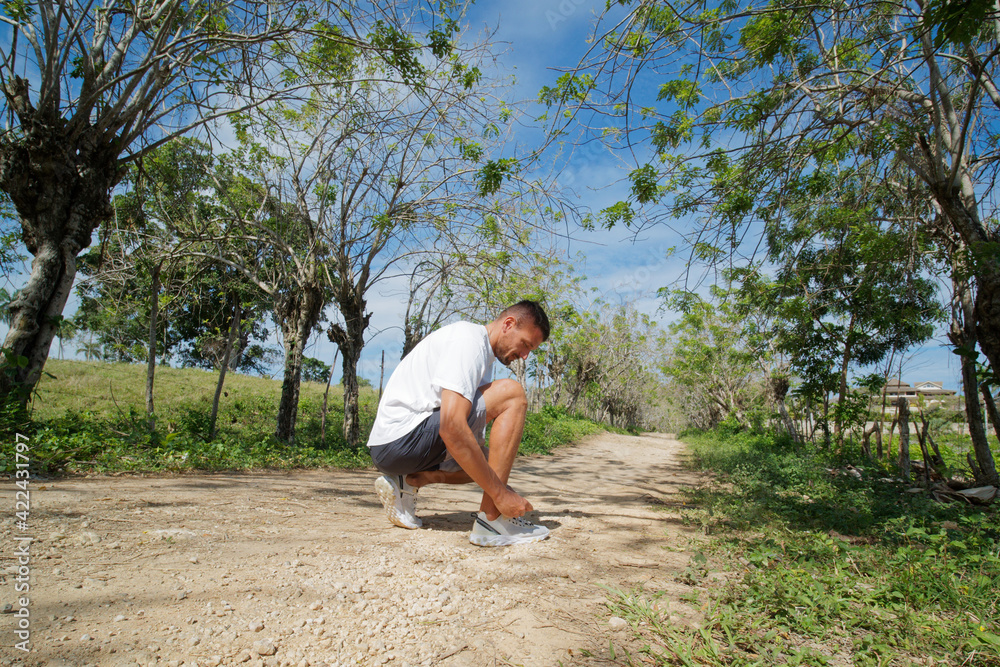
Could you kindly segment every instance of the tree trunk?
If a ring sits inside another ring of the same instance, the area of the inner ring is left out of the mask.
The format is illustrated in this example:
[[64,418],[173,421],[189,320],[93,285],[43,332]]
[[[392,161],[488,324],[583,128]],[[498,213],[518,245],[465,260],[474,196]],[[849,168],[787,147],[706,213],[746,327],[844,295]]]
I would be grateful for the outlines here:
[[767,386],[771,399],[777,407],[784,427],[794,442],[799,442],[799,437],[795,425],[788,412],[785,400],[790,387],[789,381],[786,377],[779,375],[768,376]]
[[147,372],[146,383],[146,410],[150,430],[155,428],[154,386],[157,342],[156,336],[159,312],[159,303],[158,296],[160,285],[160,274],[164,260],[160,260],[154,268],[151,276],[149,328],[148,337]]
[[25,408],[40,377],[57,329],[54,323],[61,314],[70,295],[76,272],[76,255],[80,249],[73,244],[47,244],[36,251],[29,280],[8,307],[11,320],[9,330],[3,345],[5,351],[16,358],[23,357],[28,361],[24,366],[0,361],[0,405],[11,401],[21,408]]
[[930,469],[932,465],[931,458],[927,446],[927,439],[929,436],[929,424],[924,417],[922,413],[920,413],[922,423],[917,432],[918,441],[920,446],[924,465],[923,474],[925,487],[929,488],[930,484]]
[[966,411],[966,419],[977,465],[972,468],[977,484],[1000,486],[1000,480],[990,448],[985,428],[983,411],[979,399],[979,387],[975,360],[973,356],[977,341],[977,329],[974,325],[974,308],[967,279],[961,278],[958,268],[954,268],[953,273],[952,319],[948,336],[954,346],[963,353],[959,355],[960,360],[963,392]]
[[219,404],[230,359],[241,320],[242,310],[241,305],[237,297],[234,305],[234,309],[230,331],[227,340],[216,389],[214,396],[210,424],[210,430],[209,439],[214,440],[217,431],[216,427]]
[[990,392],[989,385],[983,382],[980,386],[987,415],[989,421],[992,425],[997,439],[1000,440],[1000,412],[998,412],[994,398]]
[[837,442],[839,448],[843,443],[843,433],[842,435],[844,415],[848,390],[848,372],[852,356],[852,337],[855,324],[855,315],[852,313],[845,339],[844,350],[841,361],[841,366],[838,387],[839,401],[835,413],[835,417],[834,431],[837,436]]
[[515,359],[510,363],[509,367],[514,373],[517,381],[524,389],[527,394],[527,362],[523,359]]
[[342,362],[342,383],[344,390],[344,432],[345,440],[350,447],[356,448],[360,445],[359,385],[357,375],[357,359],[352,355],[344,354]]
[[424,337],[421,331],[417,330],[408,320],[404,324],[404,338],[402,351],[400,359],[405,358],[409,353]]
[[567,413],[574,414],[576,410],[576,406],[580,395],[580,391],[575,387],[574,390],[569,392],[569,394],[566,405]]
[[900,473],[904,480],[909,481],[910,477],[910,457],[909,446],[910,426],[908,400],[904,397],[898,397],[900,435],[898,461],[897,463]]
[[90,244],[93,230],[112,214],[109,193],[123,173],[117,162],[115,148],[102,141],[97,129],[89,127],[75,129],[72,137],[65,136],[49,122],[50,108],[34,109],[30,97],[28,80],[16,76],[0,83],[10,109],[20,120],[20,130],[7,132],[0,136],[0,189],[9,194],[20,218],[23,242],[34,257],[28,281],[9,305],[10,327],[2,348],[16,359],[22,357],[28,361],[24,366],[0,361],[0,405],[13,403],[24,409],[41,374],[76,275],[78,253]]
[[830,418],[830,395],[829,391],[824,390],[823,397],[823,418],[821,424],[823,432],[823,444],[824,448],[829,448],[831,443],[831,435],[829,422]]
[[922,437],[926,439],[926,442],[922,440],[921,444],[924,449],[924,454],[941,477],[947,477],[947,469],[945,465],[939,449],[930,431],[930,424],[922,412],[920,416],[922,427]]
[[986,432],[982,407],[979,398],[975,363],[972,359],[961,356],[961,371],[967,420],[970,438],[973,446],[973,453],[977,462],[976,485],[987,485],[1000,486],[1000,482]]
[[551,405],[558,406],[562,398],[562,394],[564,385],[564,381],[565,363],[561,360],[557,360],[550,363],[548,370],[549,375],[551,379]]
[[294,440],[294,436],[301,382],[301,372],[304,349],[311,331],[318,321],[323,307],[322,289],[315,284],[298,284],[291,290],[278,296],[275,303],[275,313],[283,331],[285,354],[285,365],[275,435],[278,440],[292,444]]
[[284,370],[275,433],[275,437],[279,440],[290,444],[294,443],[294,435],[297,416],[297,409],[300,395],[301,373],[303,354],[302,349],[305,343],[298,331],[286,331],[284,344],[285,354]]
[[[879,416],[877,434],[878,432],[877,447],[877,459],[880,460],[883,458],[883,451],[882,436],[884,428],[885,412],[887,405],[887,397],[885,389],[883,387],[881,408]],[[890,441],[891,439],[891,432],[890,434]]]
[[895,430],[898,425],[898,421],[899,409],[897,400],[896,412],[890,426],[889,438],[885,452],[885,455],[887,459],[892,457],[894,451],[894,442]]
[[876,423],[869,429],[866,428],[862,430],[862,435],[863,439],[862,444],[862,451],[866,458],[871,459],[872,457],[870,442],[871,437],[878,431],[878,424]]
[[[975,303],[976,331],[979,345],[988,360],[993,373],[994,382],[1000,385],[1000,270],[997,260],[976,262],[976,296]],[[996,249],[983,249],[985,256],[995,258],[997,254]],[[993,245],[998,241],[994,238]]]
[[338,300],[341,313],[345,321],[345,325],[333,324],[328,331],[328,338],[337,345],[342,355],[344,398],[344,423],[343,427],[345,440],[349,447],[359,447],[360,441],[359,388],[357,378],[357,367],[364,344],[364,334],[370,319],[370,314],[365,314],[366,302],[355,290],[351,290],[348,299]]
[[298,404],[300,396],[301,374],[303,351],[307,338],[297,329],[284,331],[284,341],[285,359],[284,368],[275,434],[276,439],[293,445]]

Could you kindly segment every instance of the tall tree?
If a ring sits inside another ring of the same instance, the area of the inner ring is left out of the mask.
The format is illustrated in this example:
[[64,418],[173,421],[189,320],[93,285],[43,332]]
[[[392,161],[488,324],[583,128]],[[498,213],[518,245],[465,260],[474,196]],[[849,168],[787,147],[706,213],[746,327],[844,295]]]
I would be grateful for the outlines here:
[[379,51],[389,61],[406,65],[414,59],[391,3],[360,6],[347,0],[336,3],[306,3],[290,0],[229,0],[191,3],[178,0],[105,0],[98,2],[38,0],[3,4],[3,45],[0,49],[1,112],[10,124],[0,136],[0,188],[11,197],[20,218],[24,245],[34,258],[30,277],[9,306],[13,322],[3,347],[15,364],[0,374],[0,400],[15,393],[23,406],[39,377],[76,274],[78,252],[89,245],[96,226],[112,215],[111,194],[126,172],[126,166],[171,138],[191,132],[219,118],[291,92],[300,86],[287,73],[297,59],[310,52],[301,42],[318,34],[326,41]]
[[[303,105],[265,105],[248,115],[241,132],[261,138],[259,152],[270,155],[267,168],[252,177],[266,187],[266,196],[285,203],[304,235],[286,254],[295,260],[297,274],[309,274],[296,282],[294,291],[279,291],[282,299],[301,299],[311,294],[317,295],[297,309],[305,327],[331,302],[338,310],[326,334],[340,349],[344,388],[344,432],[347,443],[360,442],[358,366],[370,317],[366,303],[372,287],[427,253],[433,253],[442,236],[475,236],[481,249],[494,247],[531,216],[547,193],[504,169],[500,151],[514,112],[504,105],[494,82],[484,80],[478,65],[491,56],[488,44],[463,44],[456,21],[445,21],[431,37],[431,51],[393,80],[392,71],[362,53],[341,53],[335,67],[382,77],[382,82],[345,87],[329,74],[330,65],[302,70],[298,75],[311,81],[312,96]],[[286,331],[286,348],[294,334]],[[300,350],[303,337],[294,344]]]
[[[217,370],[226,351],[235,299],[240,302],[243,314],[230,357],[230,368],[260,372],[269,361],[266,348],[260,344],[269,337],[263,318],[267,314],[256,288],[225,264],[192,256],[191,251],[198,249],[178,237],[177,230],[210,217],[216,204],[212,174],[214,162],[207,144],[185,137],[163,145],[130,167],[123,183],[128,190],[114,198],[115,216],[99,228],[99,245],[79,255],[80,272],[84,277],[76,288],[81,301],[74,320],[81,330],[91,333],[104,348],[104,357],[132,363],[153,353],[155,345],[162,361],[176,360],[185,365]],[[154,289],[152,277],[158,265],[161,289]],[[151,323],[154,304],[163,310]],[[142,334],[147,327],[152,327],[148,336]]]
[[[295,196],[290,196],[283,183],[273,177],[275,167],[280,172],[285,160],[246,136],[245,125],[240,132],[244,139],[243,147],[231,154],[220,158],[214,176],[217,206],[207,220],[191,220],[177,232],[194,245],[191,254],[231,267],[266,296],[284,348],[284,371],[274,434],[279,440],[291,443],[294,439],[305,347],[310,336],[317,331],[331,293],[324,277],[330,257],[319,227]],[[274,137],[272,128],[264,131]]]
[[[541,94],[549,104],[573,107],[574,114],[608,137],[628,137],[628,146],[641,157],[631,175],[632,197],[604,211],[606,224],[645,224],[664,216],[709,215],[694,240],[705,255],[742,251],[747,237],[759,231],[760,207],[784,201],[789,190],[816,170],[832,165],[851,166],[889,183],[903,172],[935,208],[937,215],[922,218],[921,225],[943,224],[963,242],[973,257],[974,317],[979,343],[996,377],[1000,377],[1000,256],[997,252],[995,181],[1000,155],[994,149],[1000,118],[1000,92],[996,86],[1000,31],[1000,12],[994,3],[972,3],[978,18],[969,21],[954,3],[799,3],[779,0],[748,6],[699,0],[680,7],[663,2],[632,2],[624,19],[611,8],[586,60]],[[655,95],[643,100],[638,82],[654,84]]]
[[837,172],[816,169],[784,193],[783,200],[757,209],[765,224],[766,261],[774,270],[774,280],[762,277],[756,268],[736,269],[727,273],[741,284],[741,310],[747,314],[758,309],[770,317],[777,349],[786,354],[791,370],[802,380],[797,392],[830,406],[829,393],[838,394],[834,409],[834,430],[840,434],[852,403],[848,389],[851,371],[878,363],[894,352],[902,352],[932,336],[934,324],[944,318],[935,282],[927,277],[932,249],[927,233],[914,226],[924,202],[912,202],[864,179],[851,169]]

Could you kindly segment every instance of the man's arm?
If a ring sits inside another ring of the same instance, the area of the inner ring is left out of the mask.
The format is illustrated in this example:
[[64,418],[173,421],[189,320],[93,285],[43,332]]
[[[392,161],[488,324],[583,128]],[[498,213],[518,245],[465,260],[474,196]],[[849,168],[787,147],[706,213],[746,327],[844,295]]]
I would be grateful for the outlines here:
[[476,482],[493,501],[502,515],[510,517],[518,517],[533,509],[530,502],[511,490],[490,466],[468,424],[468,420],[472,407],[471,402],[459,393],[443,388],[440,412],[441,420],[439,433],[447,449],[461,468]]

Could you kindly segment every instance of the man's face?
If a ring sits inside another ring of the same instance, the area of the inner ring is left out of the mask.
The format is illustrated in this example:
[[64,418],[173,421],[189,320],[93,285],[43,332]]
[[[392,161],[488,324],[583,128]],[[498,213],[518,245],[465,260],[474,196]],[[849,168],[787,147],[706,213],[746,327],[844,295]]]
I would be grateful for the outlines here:
[[540,329],[535,325],[526,323],[519,326],[513,317],[508,317],[503,323],[495,354],[498,360],[507,367],[516,359],[526,359],[531,351],[536,350],[543,341],[543,335]]

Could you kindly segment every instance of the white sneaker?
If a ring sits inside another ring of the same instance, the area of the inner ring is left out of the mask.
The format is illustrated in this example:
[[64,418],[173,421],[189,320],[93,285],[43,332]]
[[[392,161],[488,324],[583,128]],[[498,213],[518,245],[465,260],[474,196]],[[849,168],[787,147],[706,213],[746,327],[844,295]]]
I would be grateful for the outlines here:
[[522,518],[509,518],[501,515],[492,521],[488,520],[484,512],[479,512],[476,516],[469,540],[477,546],[494,547],[541,541],[548,537],[550,531],[546,527],[534,524]]
[[375,489],[384,508],[388,519],[394,525],[409,529],[416,529],[422,527],[422,521],[415,514],[415,500],[418,489],[406,483],[404,475],[383,475],[375,481]]

